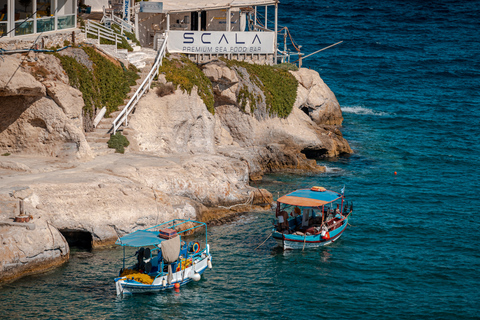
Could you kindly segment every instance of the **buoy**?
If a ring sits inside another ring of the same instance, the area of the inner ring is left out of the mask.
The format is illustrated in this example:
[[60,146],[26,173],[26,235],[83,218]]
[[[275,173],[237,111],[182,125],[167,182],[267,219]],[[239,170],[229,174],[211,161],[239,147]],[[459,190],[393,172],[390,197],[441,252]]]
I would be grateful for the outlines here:
[[179,284],[178,282],[174,284],[174,288],[177,289],[181,288],[180,287],[180,282]]
[[209,269],[212,269],[212,265],[211,260],[208,260],[207,264]]
[[201,275],[199,273],[195,272],[192,276],[193,277],[191,277],[193,281],[199,281],[201,279]]
[[397,175],[397,172],[395,170],[394,175]]
[[165,287],[166,287],[166,281],[165,277],[162,281],[162,286]]

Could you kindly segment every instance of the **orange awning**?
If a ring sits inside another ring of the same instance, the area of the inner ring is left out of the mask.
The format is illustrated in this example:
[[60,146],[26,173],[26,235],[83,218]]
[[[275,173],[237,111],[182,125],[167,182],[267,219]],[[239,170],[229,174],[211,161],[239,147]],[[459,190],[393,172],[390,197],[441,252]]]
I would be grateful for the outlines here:
[[281,203],[295,206],[310,207],[318,207],[322,206],[331,202],[332,201],[325,201],[307,198],[302,197],[290,196],[286,195],[277,199],[277,201]]

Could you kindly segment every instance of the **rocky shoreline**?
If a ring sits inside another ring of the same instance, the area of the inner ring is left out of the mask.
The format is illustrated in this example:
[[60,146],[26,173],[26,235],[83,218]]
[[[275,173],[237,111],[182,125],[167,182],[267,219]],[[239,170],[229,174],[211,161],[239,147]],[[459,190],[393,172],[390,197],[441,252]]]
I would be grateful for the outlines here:
[[[268,115],[260,98],[254,108],[247,102],[242,111],[238,97],[242,87],[261,93],[254,83],[221,60],[202,67],[204,74],[211,80],[215,96],[215,115],[208,111],[196,88],[189,94],[178,88],[165,96],[152,89],[143,97],[124,132],[131,143],[125,154],[95,155],[85,137],[82,93],[71,86],[56,57],[39,53],[20,66],[23,56],[13,55],[0,62],[0,94],[2,101],[0,112],[0,155],[0,187],[0,283],[60,265],[69,259],[68,237],[86,237],[94,248],[111,244],[120,236],[139,228],[144,228],[175,218],[185,218],[219,224],[242,212],[269,209],[273,199],[267,190],[251,187],[248,181],[261,179],[264,174],[285,170],[300,172],[321,172],[326,169],[317,165],[314,158],[353,152],[339,130],[343,119],[339,105],[334,95],[315,71],[304,69],[291,72],[298,81],[297,97],[291,113],[285,118]],[[18,202],[24,200],[26,213],[31,216],[34,230],[2,223],[11,221],[18,213]],[[158,85],[170,85],[165,77],[159,76]],[[47,73],[38,75],[39,65],[46,69]]]

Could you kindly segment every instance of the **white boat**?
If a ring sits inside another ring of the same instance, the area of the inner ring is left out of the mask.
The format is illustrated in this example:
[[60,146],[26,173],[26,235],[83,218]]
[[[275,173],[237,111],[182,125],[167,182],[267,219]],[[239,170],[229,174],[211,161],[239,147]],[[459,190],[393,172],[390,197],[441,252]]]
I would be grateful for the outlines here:
[[281,197],[277,200],[275,228],[272,231],[272,236],[276,241],[284,250],[313,248],[328,245],[339,239],[347,227],[350,216],[353,210],[353,203],[349,206],[344,200],[344,188],[341,193],[328,190],[322,187],[313,187],[310,189],[300,189]]
[[[123,247],[123,265],[115,282],[117,295],[158,292],[171,288],[178,288],[192,280],[199,281],[203,272],[208,268],[212,268],[212,258],[207,240],[207,227],[205,223],[191,220],[175,219],[144,230],[137,230],[118,239],[115,243]],[[205,228],[205,236],[204,241],[192,241],[188,242],[182,241],[182,237],[199,228]],[[126,256],[126,247],[138,248],[134,255]],[[133,260],[129,266],[126,265],[129,258]]]

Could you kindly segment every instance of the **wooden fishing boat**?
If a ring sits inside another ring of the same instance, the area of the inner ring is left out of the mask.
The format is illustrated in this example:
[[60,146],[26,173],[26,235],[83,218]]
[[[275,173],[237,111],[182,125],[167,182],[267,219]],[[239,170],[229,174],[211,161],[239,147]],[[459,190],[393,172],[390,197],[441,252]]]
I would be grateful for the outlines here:
[[347,227],[350,216],[353,210],[353,202],[349,206],[344,197],[344,187],[340,193],[328,190],[322,187],[313,187],[310,189],[301,189],[280,197],[277,201],[275,225],[272,236],[284,250],[293,249],[302,249],[323,246],[327,245],[335,241],[340,237]]
[[[158,292],[170,288],[178,288],[192,280],[199,281],[203,272],[208,268],[212,268],[210,252],[207,235],[207,227],[205,223],[191,220],[175,219],[144,230],[137,230],[118,239],[115,243],[123,247],[123,265],[119,273],[119,277],[115,278],[116,289],[117,295],[139,293]],[[181,237],[191,233],[197,228],[205,228],[205,240],[185,242]],[[139,250],[132,250],[128,258],[126,250],[129,246]],[[129,259],[134,260],[127,266]]]

